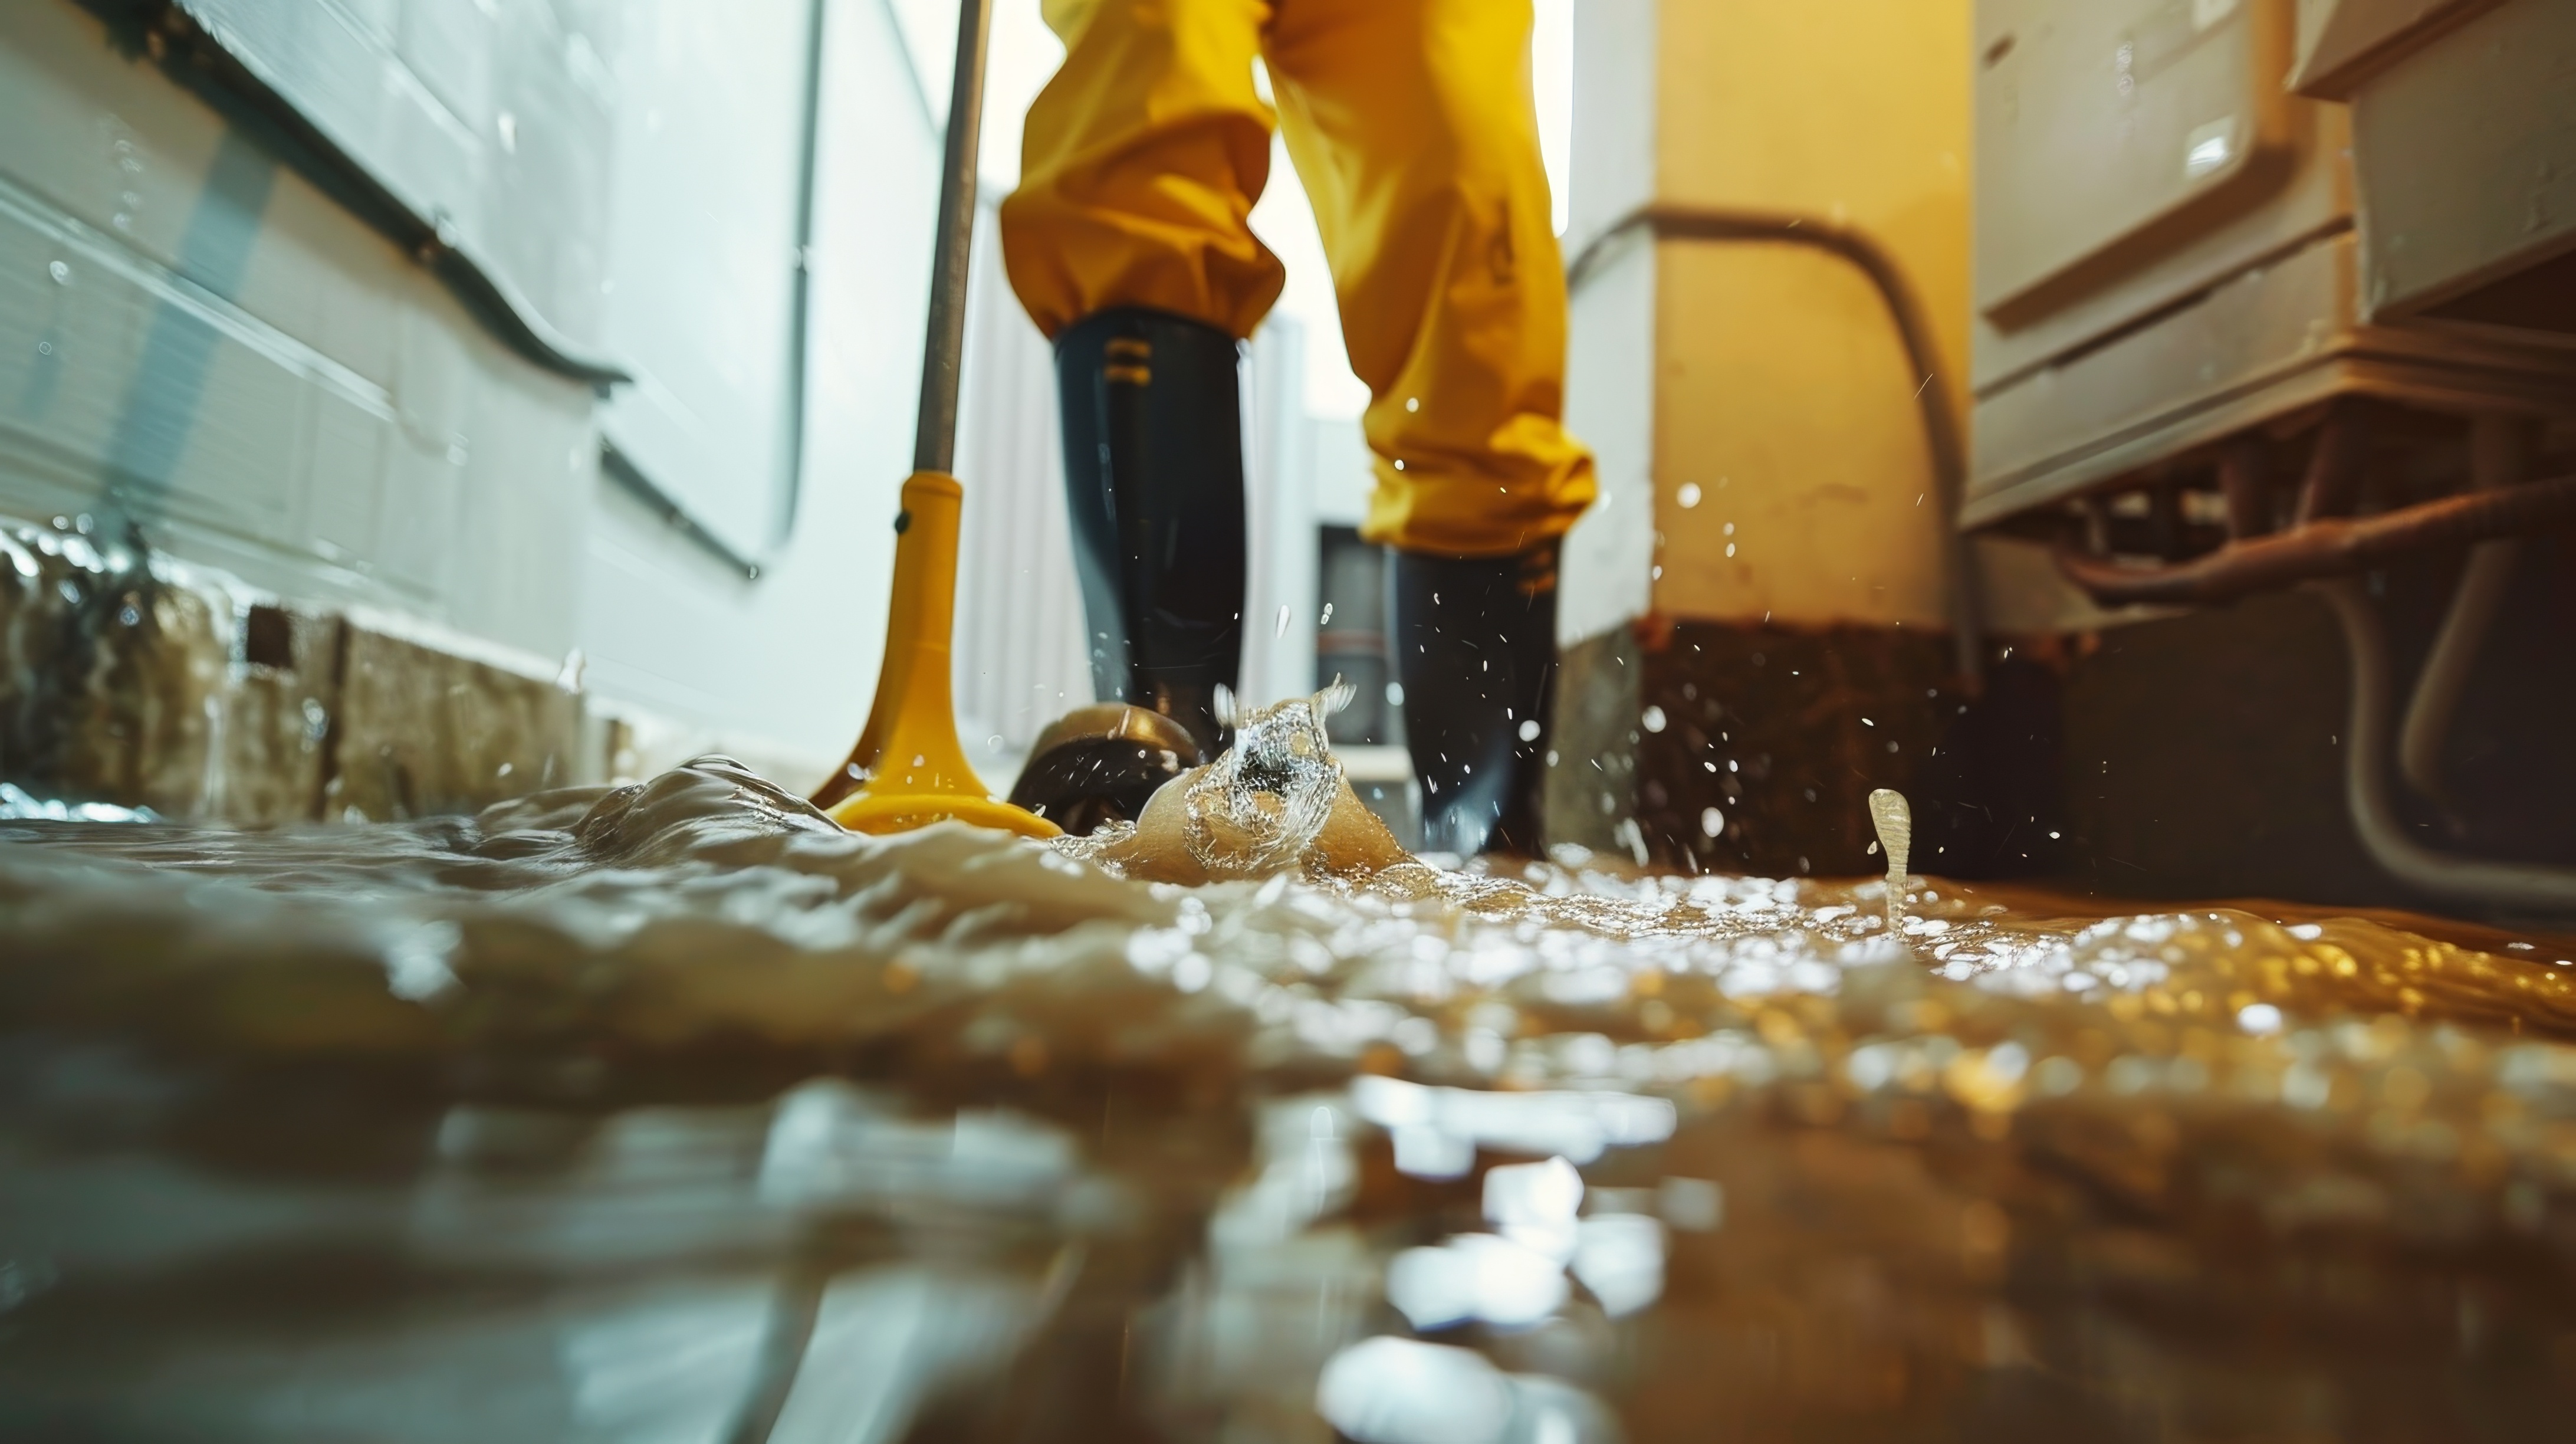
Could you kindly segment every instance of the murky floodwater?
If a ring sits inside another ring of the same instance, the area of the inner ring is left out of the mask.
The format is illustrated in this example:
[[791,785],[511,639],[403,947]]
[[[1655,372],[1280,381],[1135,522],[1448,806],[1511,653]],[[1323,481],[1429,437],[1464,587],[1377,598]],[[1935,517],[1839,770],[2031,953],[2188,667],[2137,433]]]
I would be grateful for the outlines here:
[[[1152,882],[1154,833],[1067,851],[952,827],[886,840],[847,836],[760,780],[710,761],[625,789],[551,792],[465,819],[251,835],[162,824],[0,822],[0,1436],[40,1438],[439,1440],[1357,1439],[1385,1444],[1774,1439],[2398,1440],[2564,1438],[2576,1371],[2576,957],[2530,941],[2479,951],[2373,923],[2208,910],[2106,919],[1915,878],[1891,931],[1885,885],[1648,877],[1575,865],[1492,873],[1295,859],[1332,821],[1294,798],[1234,812],[1221,791],[1176,822],[1194,876],[1290,866],[1290,874],[1185,886]],[[1302,784],[1293,728],[1224,777],[1235,793]]]

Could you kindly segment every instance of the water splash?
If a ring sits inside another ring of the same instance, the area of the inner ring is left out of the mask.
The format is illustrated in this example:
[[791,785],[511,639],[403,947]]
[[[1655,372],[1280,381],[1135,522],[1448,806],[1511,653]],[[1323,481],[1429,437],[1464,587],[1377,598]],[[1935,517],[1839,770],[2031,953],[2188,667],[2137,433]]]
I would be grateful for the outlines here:
[[1887,861],[1886,916],[1891,935],[1901,931],[1903,898],[1906,889],[1912,828],[1909,804],[1903,794],[1891,789],[1876,789],[1869,795],[1868,804],[1874,829]]
[[1348,704],[1353,692],[1337,685],[1304,699],[1280,703],[1237,718],[1235,744],[1218,762],[1183,783],[1184,839],[1194,860],[1213,874],[1257,874],[1287,870],[1316,842],[1343,789],[1344,767],[1330,752],[1325,719]]

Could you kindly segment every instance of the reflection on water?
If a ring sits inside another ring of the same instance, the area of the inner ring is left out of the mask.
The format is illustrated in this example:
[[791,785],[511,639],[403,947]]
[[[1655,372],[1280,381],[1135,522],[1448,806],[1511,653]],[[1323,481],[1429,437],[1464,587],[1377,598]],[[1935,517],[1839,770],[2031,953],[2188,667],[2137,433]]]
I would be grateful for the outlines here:
[[889,840],[849,836],[760,779],[710,760],[628,789],[548,792],[468,819],[254,835],[157,823],[0,820],[0,1437],[449,1440],[1351,1439],[1386,1444],[1738,1439],[2508,1439],[2556,1437],[2576,1389],[2576,957],[2535,938],[2463,947],[2378,923],[2211,909],[2111,919],[1945,885],[1645,877],[1589,862],[1496,872],[1335,869],[1180,886],[1135,880],[1070,851],[949,827]]

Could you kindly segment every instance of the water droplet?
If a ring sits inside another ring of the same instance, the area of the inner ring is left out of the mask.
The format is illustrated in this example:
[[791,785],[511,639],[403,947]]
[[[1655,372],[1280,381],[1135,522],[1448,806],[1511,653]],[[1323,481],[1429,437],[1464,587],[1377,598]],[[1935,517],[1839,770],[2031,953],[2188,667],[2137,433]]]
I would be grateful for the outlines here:
[[1666,714],[1659,706],[1649,705],[1641,715],[1640,722],[1647,732],[1661,734],[1669,723]]
[[1291,609],[1288,604],[1282,603],[1277,610],[1274,632],[1274,637],[1284,637],[1291,619]]
[[1703,496],[1702,488],[1695,482],[1685,482],[1676,491],[1676,502],[1681,509],[1693,509],[1699,504]]
[[1725,825],[1723,813],[1716,806],[1703,809],[1700,819],[1701,829],[1705,836],[1713,839],[1721,836]]

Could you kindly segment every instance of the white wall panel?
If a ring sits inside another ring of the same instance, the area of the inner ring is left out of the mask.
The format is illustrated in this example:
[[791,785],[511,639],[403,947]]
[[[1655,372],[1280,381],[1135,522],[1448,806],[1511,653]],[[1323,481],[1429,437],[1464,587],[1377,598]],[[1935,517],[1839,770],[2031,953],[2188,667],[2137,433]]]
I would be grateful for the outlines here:
[[602,422],[607,437],[656,487],[740,556],[765,557],[783,527],[797,459],[793,432],[802,369],[796,316],[803,172],[806,153],[808,41],[816,0],[734,0],[716,7],[690,0],[637,0],[625,14],[613,64],[618,90],[614,198],[608,224],[606,347],[637,379],[613,395]]
[[833,5],[826,43],[818,175],[806,476],[794,531],[749,583],[612,487],[597,492],[583,535],[584,573],[580,629],[594,695],[606,705],[629,702],[699,729],[702,740],[751,751],[757,742],[800,785],[812,784],[847,749],[865,718],[882,646],[898,491],[909,465],[928,283],[938,140],[921,113],[890,18],[879,4]]
[[385,608],[542,657],[571,646],[578,570],[563,564],[592,471],[565,458],[594,446],[590,391],[527,364],[495,342],[410,260],[149,66],[117,55],[96,20],[62,0],[0,6],[0,131],[24,142],[0,150],[0,515],[96,514],[118,536],[130,521],[152,542],[299,601]]

